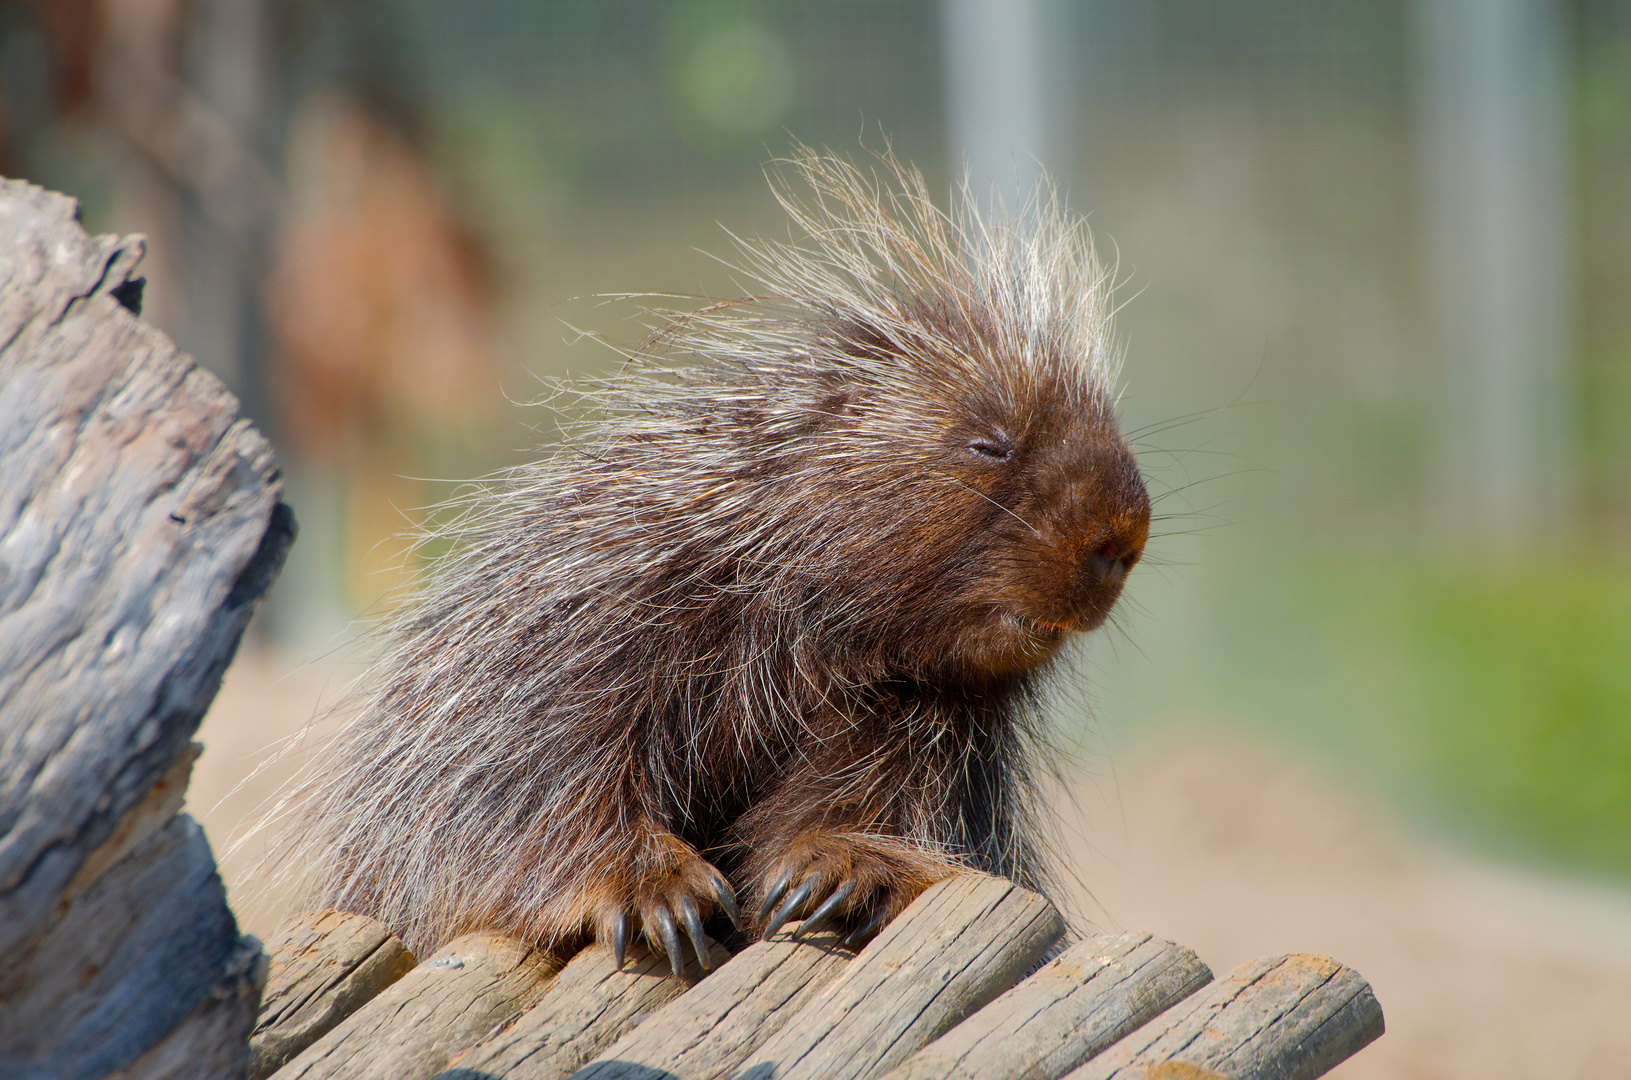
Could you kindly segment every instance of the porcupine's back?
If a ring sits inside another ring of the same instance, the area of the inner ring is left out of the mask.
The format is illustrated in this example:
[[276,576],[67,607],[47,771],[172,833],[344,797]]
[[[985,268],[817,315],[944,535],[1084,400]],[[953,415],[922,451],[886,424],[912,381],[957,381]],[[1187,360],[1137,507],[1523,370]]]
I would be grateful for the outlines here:
[[[466,929],[491,925],[553,944],[582,931],[582,908],[565,902],[618,844],[619,824],[655,807],[685,824],[681,836],[702,850],[730,842],[728,827],[809,740],[855,743],[854,785],[885,790],[903,780],[851,719],[879,709],[918,752],[946,757],[944,790],[914,792],[907,838],[1033,882],[1039,873],[1027,837],[1033,678],[1024,655],[1011,675],[982,671],[987,644],[963,640],[1005,589],[1032,588],[1017,547],[1046,527],[1020,517],[940,463],[948,439],[997,412],[1045,427],[1086,421],[1115,445],[1104,280],[1082,230],[1045,201],[1023,226],[980,222],[964,204],[964,227],[934,210],[919,178],[885,158],[892,184],[806,151],[794,165],[816,199],[777,192],[807,240],[801,245],[743,244],[744,268],[763,284],[761,297],[673,317],[617,377],[579,390],[589,407],[557,452],[466,499],[431,586],[383,627],[384,651],[341,734],[321,754],[281,859],[313,902],[376,915],[420,951]],[[1024,482],[1037,491],[1059,481],[1042,462]]]

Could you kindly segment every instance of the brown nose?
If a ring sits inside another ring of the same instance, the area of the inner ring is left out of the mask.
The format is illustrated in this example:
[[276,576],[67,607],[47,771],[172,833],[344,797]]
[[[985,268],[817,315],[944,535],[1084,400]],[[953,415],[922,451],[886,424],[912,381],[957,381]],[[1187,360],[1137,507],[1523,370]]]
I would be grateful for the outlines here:
[[1086,568],[1092,580],[1111,588],[1118,588],[1123,582],[1132,566],[1138,561],[1142,550],[1141,546],[1128,544],[1115,540],[1109,540],[1090,550],[1086,562]]

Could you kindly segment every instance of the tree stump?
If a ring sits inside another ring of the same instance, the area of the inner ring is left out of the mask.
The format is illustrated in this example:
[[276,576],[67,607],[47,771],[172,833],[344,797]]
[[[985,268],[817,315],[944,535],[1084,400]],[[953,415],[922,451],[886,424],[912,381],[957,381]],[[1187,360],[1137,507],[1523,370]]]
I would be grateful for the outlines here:
[[141,238],[88,237],[78,225],[74,201],[18,181],[2,181],[0,199],[0,778],[0,1073],[68,1077],[242,1077],[266,967],[258,941],[240,935],[202,830],[179,810],[195,749],[192,740],[257,602],[275,576],[295,533],[272,451],[221,384],[139,318]]

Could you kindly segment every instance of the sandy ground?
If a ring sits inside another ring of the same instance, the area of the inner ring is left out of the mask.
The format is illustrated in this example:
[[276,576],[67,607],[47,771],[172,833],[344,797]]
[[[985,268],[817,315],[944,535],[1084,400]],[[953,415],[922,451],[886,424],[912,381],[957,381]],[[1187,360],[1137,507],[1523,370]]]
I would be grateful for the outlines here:
[[[1332,955],[1369,978],[1386,1015],[1387,1035],[1330,1075],[1351,1080],[1386,1077],[1442,1080],[1626,1075],[1631,1066],[1631,891],[1582,885],[1476,859],[1429,844],[1399,828],[1384,809],[1335,786],[1310,766],[1246,741],[1201,733],[1166,738],[1116,754],[1115,779],[1089,778],[1077,797],[1080,840],[1073,844],[1075,872],[1091,889],[1073,907],[1101,928],[1148,930],[1193,947],[1218,975],[1253,957],[1296,951]],[[286,761],[244,782],[274,742],[301,728],[345,679],[332,663],[295,667],[282,658],[247,650],[235,665],[199,736],[206,746],[189,791],[190,809],[203,823],[219,854],[241,822],[277,789]],[[275,904],[256,903],[243,884],[257,851],[253,842],[223,860],[223,872],[246,930],[265,936],[283,915]]]

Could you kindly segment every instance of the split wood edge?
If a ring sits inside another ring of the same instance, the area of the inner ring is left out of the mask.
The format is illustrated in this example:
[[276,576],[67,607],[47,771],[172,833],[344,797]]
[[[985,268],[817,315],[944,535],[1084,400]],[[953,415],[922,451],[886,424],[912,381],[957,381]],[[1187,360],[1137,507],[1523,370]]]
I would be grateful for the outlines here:
[[271,957],[270,973],[251,1043],[253,1057],[248,1080],[264,1080],[412,969],[417,961],[400,940],[379,922],[364,915],[327,910],[313,914],[303,914],[286,921],[267,943],[266,950]]
[[840,933],[824,930],[799,941],[792,937],[801,924],[794,922],[769,939],[751,945],[687,993],[653,1013],[581,1071],[572,1080],[645,1080],[664,1075],[691,1080],[723,1080],[800,1012],[851,960],[854,953],[839,946]]
[[1132,932],[1081,941],[887,1074],[891,1080],[1056,1080],[1211,982],[1212,973],[1191,950],[1145,933]]
[[1383,1015],[1369,985],[1358,973],[1333,960],[1303,953],[1251,961],[1236,968],[1226,978],[1188,999],[1067,1076],[1069,1080],[1133,1080],[1157,1076],[1226,1077],[1230,1080],[1314,1080],[1384,1033]]

